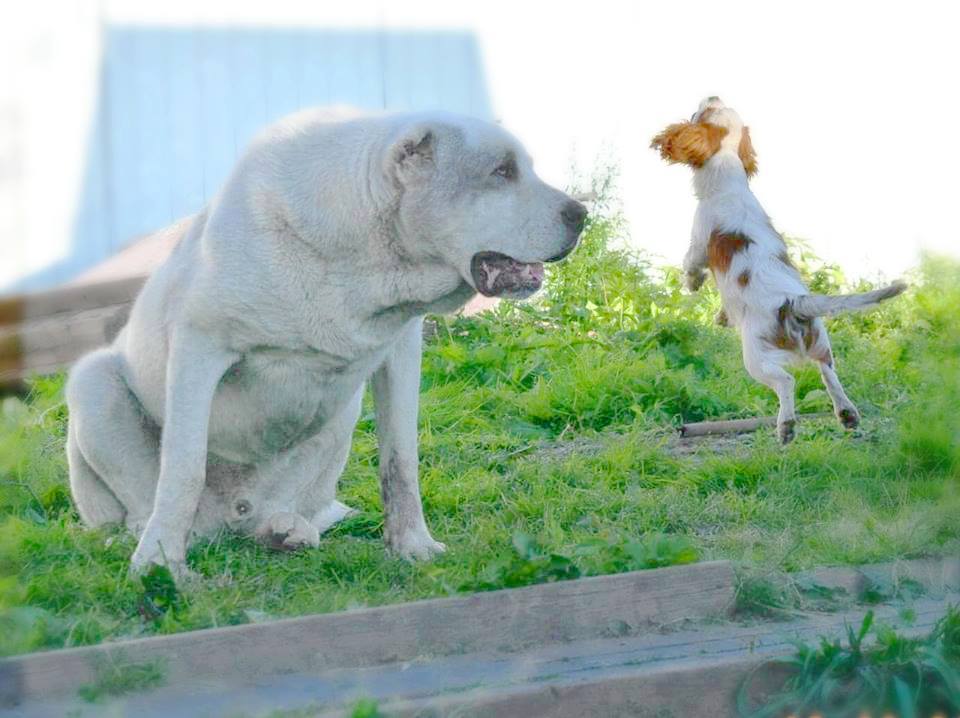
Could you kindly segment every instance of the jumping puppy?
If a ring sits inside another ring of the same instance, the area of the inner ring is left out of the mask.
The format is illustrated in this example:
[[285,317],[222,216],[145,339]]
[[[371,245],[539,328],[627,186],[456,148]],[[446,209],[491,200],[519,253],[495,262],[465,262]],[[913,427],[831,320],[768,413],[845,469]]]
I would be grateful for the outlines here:
[[703,99],[690,121],[670,125],[653,139],[651,146],[668,162],[688,164],[694,169],[694,188],[699,201],[694,220],[691,244],[683,262],[686,286],[693,292],[700,288],[710,268],[722,297],[723,309],[717,321],[740,329],[745,367],[753,378],[774,390],[779,398],[778,435],[784,445],[795,437],[794,378],[783,368],[804,358],[816,361],[840,423],[850,430],[859,424],[859,412],[846,395],[836,373],[828,336],[820,317],[844,311],[867,308],[903,292],[907,286],[901,281],[871,292],[836,296],[810,294],[788,257],[785,244],[747,184],[758,168],[749,132],[735,111],[725,106],[717,96]]

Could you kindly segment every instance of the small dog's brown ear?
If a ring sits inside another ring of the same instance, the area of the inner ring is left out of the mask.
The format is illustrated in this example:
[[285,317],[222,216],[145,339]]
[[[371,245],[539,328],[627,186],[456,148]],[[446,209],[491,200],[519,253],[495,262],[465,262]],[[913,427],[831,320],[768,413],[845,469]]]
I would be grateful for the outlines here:
[[683,122],[670,125],[652,140],[651,147],[659,150],[662,158],[670,162],[687,164],[695,168],[701,167],[719,150],[722,139],[727,133],[727,129],[708,123]]
[[756,154],[752,144],[749,129],[748,127],[743,127],[740,141],[738,149],[738,154],[746,172],[748,178],[753,176],[758,170]]

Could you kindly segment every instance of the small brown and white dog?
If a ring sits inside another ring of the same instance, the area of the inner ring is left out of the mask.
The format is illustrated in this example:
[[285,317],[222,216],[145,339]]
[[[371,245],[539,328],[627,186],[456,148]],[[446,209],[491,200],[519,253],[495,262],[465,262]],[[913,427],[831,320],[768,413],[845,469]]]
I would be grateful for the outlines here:
[[737,113],[714,96],[702,101],[690,121],[670,125],[653,139],[652,145],[667,162],[688,164],[694,169],[694,188],[699,201],[694,220],[691,244],[683,262],[686,286],[693,292],[701,287],[709,266],[721,295],[723,310],[717,321],[740,329],[745,367],[752,377],[775,391],[779,399],[778,434],[782,444],[793,440],[795,423],[794,378],[783,368],[805,358],[816,362],[840,423],[849,430],[859,425],[859,413],[845,393],[836,373],[830,343],[821,317],[841,312],[871,307],[906,290],[902,281],[871,292],[833,296],[811,294],[789,259],[784,242],[747,184],[758,168],[749,132]]

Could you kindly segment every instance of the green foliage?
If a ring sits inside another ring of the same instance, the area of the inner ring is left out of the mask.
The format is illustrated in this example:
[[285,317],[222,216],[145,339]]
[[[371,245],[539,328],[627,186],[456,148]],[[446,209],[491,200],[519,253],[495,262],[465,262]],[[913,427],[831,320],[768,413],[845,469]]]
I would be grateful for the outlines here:
[[515,553],[511,558],[490,564],[484,572],[484,578],[475,582],[464,584],[460,589],[467,591],[479,591],[518,587],[534,584],[574,579],[580,577],[580,570],[569,557],[544,550],[533,537],[518,531],[513,537],[513,546]]
[[174,579],[169,569],[165,566],[153,565],[148,572],[141,576],[141,582],[143,586],[143,592],[138,605],[138,610],[146,620],[157,622],[169,611],[175,611],[182,606],[182,601]]
[[[202,578],[179,593],[158,574],[144,582],[127,576],[135,540],[121,529],[85,530],[70,503],[64,449],[66,411],[62,396],[63,376],[36,380],[28,397],[0,400],[0,654],[101,642],[105,639],[159,634],[492,588],[720,558],[786,572],[819,564],[861,563],[956,550],[960,537],[960,264],[943,259],[925,258],[907,294],[872,312],[831,319],[830,328],[841,379],[864,415],[862,427],[852,435],[830,421],[800,424],[795,444],[781,449],[768,431],[681,454],[673,447],[671,427],[682,421],[772,414],[776,396],[746,376],[735,333],[713,324],[720,302],[711,284],[692,297],[681,290],[677,269],[656,269],[641,252],[628,250],[622,223],[603,186],[606,176],[595,187],[603,194],[576,253],[549,269],[549,281],[538,299],[524,303],[503,302],[493,310],[471,318],[435,317],[437,332],[424,346],[420,423],[421,484],[427,522],[449,551],[432,563],[410,565],[383,552],[374,413],[368,398],[338,492],[358,512],[325,535],[320,550],[274,554],[250,539],[228,534],[194,545],[187,560]],[[824,267],[796,244],[792,256],[819,290],[856,289],[835,267]],[[830,410],[815,369],[802,367],[797,372],[798,404],[808,411]]]
[[[954,715],[960,710],[960,611],[953,607],[927,635],[916,638],[907,637],[886,626],[874,627],[872,610],[866,614],[859,628],[848,627],[845,646],[840,640],[823,638],[818,645],[798,644],[796,654],[784,663],[794,670],[782,691],[760,707],[750,707],[748,698],[749,681],[741,688],[738,702],[741,715],[762,718],[791,714],[810,715],[817,713],[843,718],[847,716],[892,714],[905,717],[915,716]],[[872,632],[876,635],[872,646],[865,645],[865,638]]]
[[379,710],[378,703],[371,699],[361,699],[353,708],[351,714],[351,718],[384,718],[384,714]]

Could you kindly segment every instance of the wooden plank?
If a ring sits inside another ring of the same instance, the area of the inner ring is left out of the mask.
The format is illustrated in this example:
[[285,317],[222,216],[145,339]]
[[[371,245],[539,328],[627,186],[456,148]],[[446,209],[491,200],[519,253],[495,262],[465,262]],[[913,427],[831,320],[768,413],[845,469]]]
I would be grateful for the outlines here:
[[[681,425],[679,431],[681,436],[685,438],[721,434],[753,432],[763,427],[774,427],[777,423],[777,416],[768,416],[743,419],[712,421],[688,423]],[[821,413],[798,414],[797,419],[802,421],[832,417],[831,413]]]
[[546,644],[643,632],[651,626],[727,614],[734,603],[734,574],[730,562],[720,561],[598,577],[450,598],[215,629],[22,656],[0,661],[0,706],[74,692],[94,679],[97,666],[106,661],[135,663],[158,660],[166,662],[169,682],[211,679],[249,679],[260,675],[357,667],[476,651],[513,651]]
[[[796,640],[816,642],[823,636],[843,637],[849,625],[859,625],[867,607],[841,614],[813,616],[806,620],[781,624],[774,623],[704,630],[695,640],[683,636],[685,657],[677,659],[633,661],[605,671],[598,660],[596,669],[516,681],[516,685],[485,687],[410,700],[387,701],[380,706],[386,715],[408,718],[441,715],[500,718],[524,718],[535,715],[553,718],[661,716],[709,716],[713,718],[739,718],[737,695],[749,677],[748,696],[752,706],[760,705],[783,688],[785,680],[795,674],[793,668],[777,660],[794,654]],[[874,607],[878,622],[897,627],[899,633],[909,636],[925,636],[944,615],[951,601],[920,601],[914,607],[917,613],[909,626],[899,617],[901,606]],[[318,713],[318,718],[347,717],[351,712],[341,707]],[[679,647],[675,645],[664,650],[673,653]]]
[[0,298],[0,326],[18,325],[36,319],[62,313],[72,313],[82,310],[99,308],[131,302],[135,299],[146,279],[146,276],[135,276],[91,284],[71,285],[43,292]]
[[70,312],[63,312],[14,326],[0,327],[0,387],[15,385],[30,375],[50,373],[65,368],[82,355],[98,347],[109,344],[126,322],[132,303],[128,302]]

